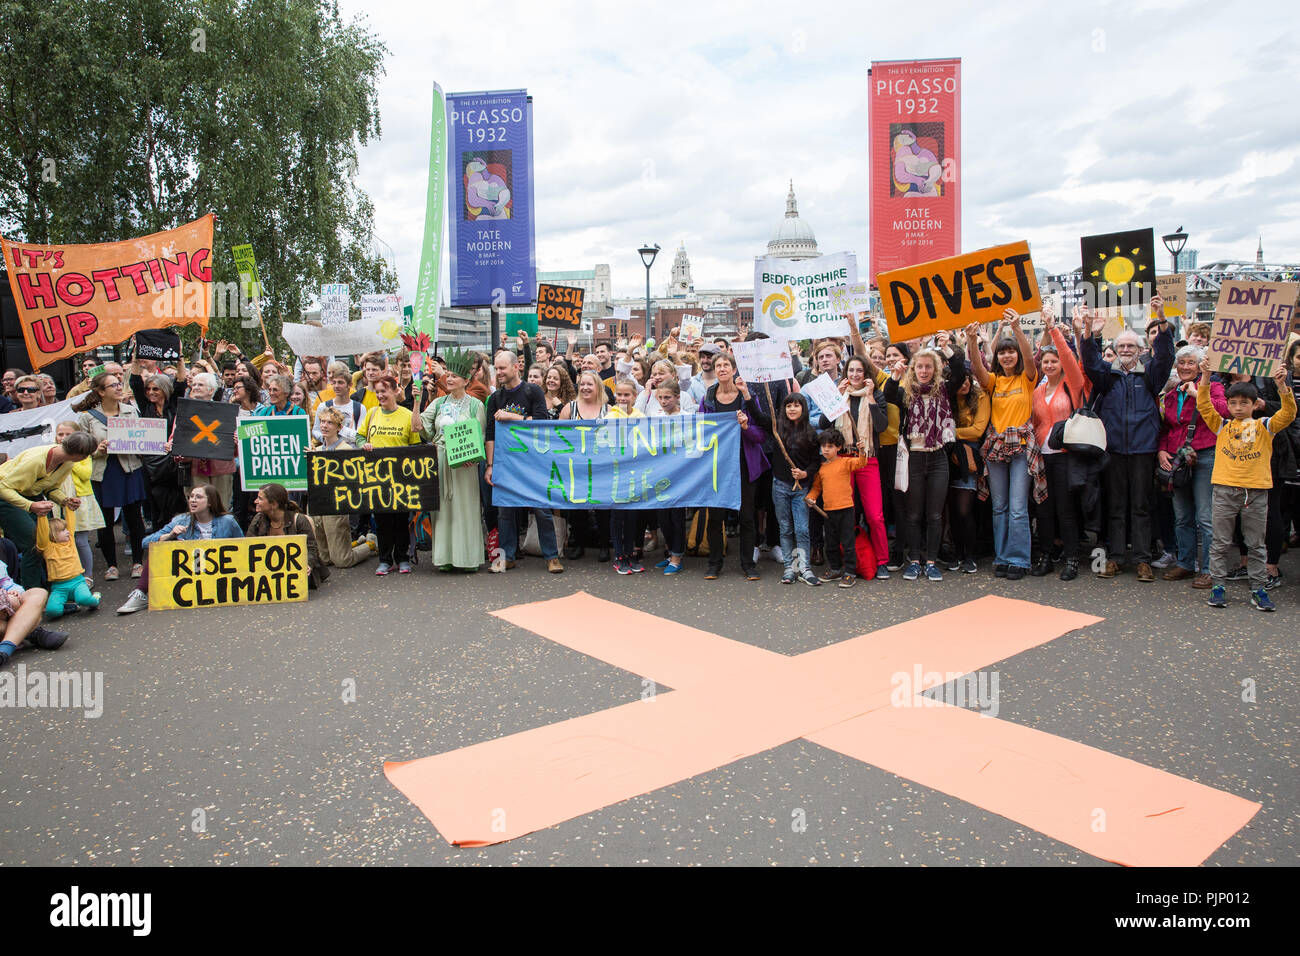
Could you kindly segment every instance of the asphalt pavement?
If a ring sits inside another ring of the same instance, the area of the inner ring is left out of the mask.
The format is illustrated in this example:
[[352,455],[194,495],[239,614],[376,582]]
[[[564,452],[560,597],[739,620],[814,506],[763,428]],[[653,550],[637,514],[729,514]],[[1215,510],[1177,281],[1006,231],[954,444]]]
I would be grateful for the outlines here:
[[[435,754],[640,699],[643,679],[493,617],[489,611],[581,591],[790,656],[994,593],[1094,614],[1105,620],[997,663],[1000,718],[1106,750],[1263,804],[1259,813],[1209,858],[1208,866],[1295,864],[1300,857],[1297,829],[1300,642],[1300,554],[1285,554],[1272,615],[1253,610],[1245,583],[1229,585],[1230,608],[1215,611],[1185,582],[1140,584],[1131,573],[1113,580],[995,579],[986,560],[976,576],[947,571],[943,582],[865,581],[850,590],[781,585],[779,565],[764,559],[761,582],[745,582],[733,555],[722,578],[705,582],[703,560],[688,558],[685,573],[620,576],[588,557],[551,576],[537,557],[504,574],[435,575],[425,560],[412,576],[373,577],[374,562],[334,575],[307,603],[115,615],[131,582],[103,584],[104,610],[64,618],[72,637],[60,651],[23,650],[7,669],[102,673],[102,713],[34,707],[0,709],[0,860],[7,864],[334,865],[796,864],[1105,866],[1106,862],[991,812],[801,739],[507,843],[476,849],[453,847],[385,777],[382,764]],[[574,628],[601,627],[600,620],[574,620]]]

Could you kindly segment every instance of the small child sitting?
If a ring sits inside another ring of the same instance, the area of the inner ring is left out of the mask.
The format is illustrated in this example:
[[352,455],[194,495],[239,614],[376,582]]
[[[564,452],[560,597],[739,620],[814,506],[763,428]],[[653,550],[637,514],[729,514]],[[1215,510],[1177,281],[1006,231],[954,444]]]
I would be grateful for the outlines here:
[[38,516],[36,524],[36,547],[44,556],[49,583],[49,595],[46,605],[46,615],[50,618],[57,618],[63,615],[66,603],[70,597],[75,605],[95,609],[100,605],[100,594],[91,592],[74,539],[75,533],[75,511],[67,510],[65,519],[51,519],[45,515]]

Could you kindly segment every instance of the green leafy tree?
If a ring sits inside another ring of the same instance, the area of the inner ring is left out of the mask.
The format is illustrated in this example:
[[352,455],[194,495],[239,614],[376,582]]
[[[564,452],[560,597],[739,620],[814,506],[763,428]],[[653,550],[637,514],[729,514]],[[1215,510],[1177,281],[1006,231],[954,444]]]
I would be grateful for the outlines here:
[[[0,226],[11,239],[64,243],[114,241],[171,228],[212,212],[216,215],[213,258],[215,282],[237,282],[230,246],[251,242],[266,292],[261,311],[275,346],[282,321],[296,321],[321,282],[348,282],[354,292],[397,292],[396,275],[373,250],[373,205],[354,183],[359,148],[381,132],[376,90],[387,49],[359,20],[344,24],[335,3],[312,0],[0,0]],[[261,349],[258,325],[234,316],[213,319],[208,337],[235,340],[247,349]]]

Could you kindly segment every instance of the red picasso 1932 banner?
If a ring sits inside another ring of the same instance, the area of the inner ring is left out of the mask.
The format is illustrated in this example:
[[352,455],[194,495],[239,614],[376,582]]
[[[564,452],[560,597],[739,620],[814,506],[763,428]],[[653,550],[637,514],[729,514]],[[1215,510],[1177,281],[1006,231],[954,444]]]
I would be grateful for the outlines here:
[[873,62],[869,74],[870,282],[875,285],[877,274],[959,254],[960,250],[960,59]]
[[137,331],[196,323],[207,332],[211,284],[211,256],[214,216],[210,214],[172,230],[120,242],[71,245],[42,245],[2,240],[3,253],[32,368],[36,370],[54,361],[97,347],[120,344]]

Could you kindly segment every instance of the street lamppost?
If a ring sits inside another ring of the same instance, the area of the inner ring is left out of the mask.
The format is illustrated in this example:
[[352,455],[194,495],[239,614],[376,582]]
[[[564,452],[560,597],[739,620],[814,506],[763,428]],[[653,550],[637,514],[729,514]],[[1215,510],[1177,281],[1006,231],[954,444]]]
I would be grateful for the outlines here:
[[651,337],[651,318],[650,311],[651,307],[650,288],[650,271],[657,254],[660,250],[658,243],[651,246],[647,244],[638,250],[646,269],[646,301],[645,324],[645,341],[649,341]]
[[1162,241],[1173,258],[1173,272],[1178,273],[1178,259],[1181,252],[1185,246],[1189,236],[1183,232],[1183,227],[1179,226],[1177,230],[1173,233],[1162,236]]

